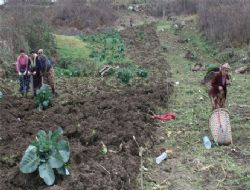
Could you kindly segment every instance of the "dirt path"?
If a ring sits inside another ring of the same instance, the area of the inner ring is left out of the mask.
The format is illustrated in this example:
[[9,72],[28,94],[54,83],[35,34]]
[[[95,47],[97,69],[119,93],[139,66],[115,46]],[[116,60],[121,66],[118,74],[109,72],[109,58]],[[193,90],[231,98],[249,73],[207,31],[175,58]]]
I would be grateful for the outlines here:
[[[162,190],[188,190],[193,189],[197,190],[230,189],[234,190],[245,189],[250,189],[250,168],[248,164],[250,162],[249,141],[250,136],[249,127],[249,92],[246,88],[250,88],[249,83],[250,75],[233,75],[233,86],[229,88],[228,108],[230,112],[232,130],[233,134],[234,145],[228,146],[217,147],[207,150],[203,147],[201,139],[205,134],[211,137],[208,125],[208,119],[211,109],[209,99],[204,87],[200,83],[205,73],[201,72],[193,73],[190,68],[197,62],[185,59],[184,57],[188,49],[198,54],[202,63],[205,63],[210,61],[215,62],[213,58],[209,56],[200,49],[192,45],[193,41],[189,43],[179,43],[180,39],[185,35],[196,35],[196,30],[194,25],[186,26],[182,32],[176,33],[173,29],[173,23],[169,21],[157,26],[161,44],[167,49],[164,55],[171,67],[172,74],[172,79],[175,84],[175,90],[167,110],[163,109],[160,113],[175,112],[177,116],[176,120],[165,122],[159,122],[160,128],[158,128],[159,139],[165,139],[162,144],[155,147],[156,149],[146,167],[151,168],[145,174],[146,181],[145,184],[145,189],[149,190],[153,189]],[[154,158],[159,155],[161,148],[174,148],[174,158],[164,161],[157,167]],[[241,98],[239,94],[243,94],[245,98]]]

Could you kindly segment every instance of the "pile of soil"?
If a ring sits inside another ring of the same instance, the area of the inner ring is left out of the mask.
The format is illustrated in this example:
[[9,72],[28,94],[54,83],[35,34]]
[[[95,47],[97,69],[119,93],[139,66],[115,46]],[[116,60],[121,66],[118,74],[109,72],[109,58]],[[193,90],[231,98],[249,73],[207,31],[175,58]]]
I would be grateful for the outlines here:
[[[94,83],[86,82],[84,84],[83,79],[66,79],[57,85],[61,96],[55,100],[52,107],[42,112],[38,112],[32,99],[19,98],[14,96],[6,96],[1,100],[0,107],[1,111],[0,124],[0,165],[1,169],[0,174],[0,189],[26,190],[31,189],[45,189],[47,188],[37,172],[30,174],[22,174],[19,170],[19,163],[25,150],[31,142],[39,129],[52,130],[62,127],[64,131],[64,135],[69,139],[71,151],[69,167],[71,175],[66,177],[58,176],[55,184],[57,189],[64,190],[80,190],[84,189],[88,190],[107,189],[137,189],[137,178],[139,171],[140,164],[139,149],[133,137],[135,137],[139,145],[151,149],[157,142],[155,135],[156,127],[156,122],[147,116],[156,110],[158,106],[166,105],[172,90],[171,84],[165,81],[166,77],[165,71],[169,69],[167,64],[160,56],[160,52],[159,41],[153,25],[143,27],[139,27],[132,30],[124,31],[122,35],[127,46],[127,51],[131,58],[137,63],[152,70],[152,73],[149,79],[134,86],[122,87],[119,89],[113,89],[104,81],[100,79],[94,79]],[[108,154],[102,154],[101,152],[102,142],[108,147]],[[143,39],[137,40],[138,36],[137,31],[145,33]],[[129,44],[129,40],[133,40],[134,44]],[[147,42],[145,46],[142,45]]]

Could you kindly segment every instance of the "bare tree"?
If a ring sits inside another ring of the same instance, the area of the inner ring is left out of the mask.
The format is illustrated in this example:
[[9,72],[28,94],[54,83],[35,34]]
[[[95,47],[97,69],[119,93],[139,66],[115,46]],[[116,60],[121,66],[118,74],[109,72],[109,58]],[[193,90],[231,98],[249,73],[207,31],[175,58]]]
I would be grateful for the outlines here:
[[248,0],[219,0],[221,1],[213,0],[201,0],[199,4],[198,14],[199,16],[199,22],[202,29],[210,40],[215,41],[221,41],[228,45],[231,45],[236,43],[239,44],[246,43],[250,43],[250,1]]
[[103,25],[107,25],[111,23],[115,20],[114,10],[112,8],[112,1],[110,0],[94,0],[88,1],[90,0],[57,0],[55,4],[55,9],[56,15],[54,21],[55,24],[60,25],[65,25],[75,27],[79,29],[87,29],[85,28],[95,29]]
[[198,5],[198,0],[152,0],[147,3],[148,5],[148,11],[151,15],[155,16],[160,17],[168,15],[173,15],[188,14],[192,14],[196,13],[197,3]]
[[4,6],[5,24],[5,32],[1,34],[5,36],[5,39],[8,39],[8,43],[11,48],[13,52],[13,56],[17,52],[18,52],[20,48],[28,50],[38,48],[39,44],[45,49],[54,44],[50,44],[53,40],[52,36],[50,33],[49,22],[48,17],[49,19],[50,10],[49,12],[50,7],[41,3],[47,3],[50,1],[40,0],[8,0]]

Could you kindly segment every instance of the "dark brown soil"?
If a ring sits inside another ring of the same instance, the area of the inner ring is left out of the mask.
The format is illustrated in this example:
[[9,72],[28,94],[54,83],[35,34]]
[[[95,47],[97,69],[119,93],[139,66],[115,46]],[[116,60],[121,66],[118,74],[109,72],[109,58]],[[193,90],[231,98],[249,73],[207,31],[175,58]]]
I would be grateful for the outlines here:
[[[153,25],[142,27],[131,30],[124,31],[123,35],[129,54],[134,61],[152,70],[152,73],[148,79],[144,81],[140,81],[132,86],[111,88],[104,80],[96,79],[86,81],[86,79],[66,79],[58,81],[58,91],[60,95],[54,102],[52,107],[42,112],[38,112],[35,107],[32,99],[19,98],[14,96],[5,96],[0,103],[1,114],[0,123],[0,190],[15,190],[46,189],[47,187],[39,177],[38,173],[34,173],[29,175],[23,174],[19,171],[19,163],[25,150],[31,141],[34,140],[36,134],[39,129],[52,130],[62,127],[64,131],[64,135],[69,139],[71,150],[70,166],[69,166],[71,175],[67,177],[57,176],[56,186],[49,189],[71,190],[124,189],[130,190],[137,189],[137,177],[139,172],[140,160],[138,147],[133,138],[134,135],[140,146],[146,146],[151,149],[156,143],[155,131],[157,125],[153,120],[149,119],[148,114],[155,112],[158,106],[166,105],[169,96],[172,90],[172,86],[165,81],[166,77],[165,72],[169,69],[167,63],[160,57],[159,42],[155,31]],[[102,142],[108,147],[108,152],[105,156],[101,152]],[[145,32],[144,39],[138,41],[136,33],[141,31]],[[128,40],[134,40],[133,44],[128,45]],[[145,41],[148,45],[144,46]]]

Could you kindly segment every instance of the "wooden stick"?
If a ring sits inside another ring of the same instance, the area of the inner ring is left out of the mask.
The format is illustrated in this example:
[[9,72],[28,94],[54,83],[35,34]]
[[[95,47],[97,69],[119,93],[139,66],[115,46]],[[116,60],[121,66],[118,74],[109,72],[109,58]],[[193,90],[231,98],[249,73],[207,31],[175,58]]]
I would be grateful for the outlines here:
[[112,174],[103,166],[97,163],[97,165],[101,167],[110,175]]

